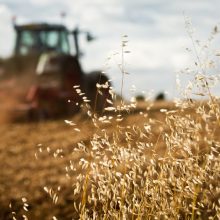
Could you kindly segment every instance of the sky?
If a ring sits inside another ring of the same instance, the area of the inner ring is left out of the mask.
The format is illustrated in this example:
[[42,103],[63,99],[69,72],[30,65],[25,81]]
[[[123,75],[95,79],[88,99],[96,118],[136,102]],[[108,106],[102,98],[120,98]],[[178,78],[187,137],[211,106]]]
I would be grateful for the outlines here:
[[[136,93],[148,93],[153,90],[155,94],[159,92],[167,92],[168,97],[172,97],[177,93],[176,88],[176,73],[185,68],[195,59],[195,54],[187,52],[186,48],[194,48],[187,31],[186,22],[189,18],[192,22],[192,27],[194,31],[194,38],[206,43],[215,25],[219,25],[220,19],[219,14],[220,4],[220,0],[183,0],[185,1],[174,0],[71,0],[0,0],[0,57],[7,57],[11,55],[13,50],[15,36],[12,27],[12,17],[16,15],[16,22],[19,24],[34,22],[65,23],[70,30],[77,26],[84,30],[89,30],[96,38],[95,42],[87,43],[82,36],[81,45],[84,56],[80,59],[85,72],[99,69],[106,71],[114,86],[116,91],[120,91],[121,85],[121,73],[117,67],[121,60],[121,56],[118,57],[114,54],[121,51],[122,35],[128,35],[128,49],[131,53],[125,54],[124,59],[126,71],[130,74],[125,75],[124,88],[124,95],[128,97],[136,87]],[[60,14],[65,11],[66,17],[62,19]],[[219,45],[216,39],[215,45],[218,50]]]

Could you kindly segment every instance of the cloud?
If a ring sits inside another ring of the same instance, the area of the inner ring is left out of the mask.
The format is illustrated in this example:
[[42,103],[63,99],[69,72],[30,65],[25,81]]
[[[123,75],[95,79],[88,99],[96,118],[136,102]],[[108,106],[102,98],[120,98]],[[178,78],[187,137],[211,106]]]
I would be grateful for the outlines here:
[[[10,18],[14,14],[18,16],[18,22],[46,21],[56,23],[61,23],[60,12],[65,10],[67,14],[65,21],[69,28],[73,28],[78,25],[85,30],[90,30],[98,39],[90,44],[87,44],[84,39],[81,45],[85,55],[82,61],[83,66],[86,71],[101,68],[110,50],[116,50],[120,51],[121,35],[126,34],[129,36],[129,48],[132,53],[127,56],[126,60],[129,64],[129,68],[136,74],[148,73],[141,76],[146,80],[159,89],[162,85],[164,81],[170,81],[173,76],[168,74],[187,65],[190,61],[190,56],[185,53],[185,47],[192,47],[189,37],[185,28],[183,12],[187,16],[191,17],[193,25],[196,29],[196,38],[206,40],[211,30],[219,21],[219,12],[218,10],[219,0],[208,1],[206,0],[195,1],[187,0],[183,1],[169,0],[113,0],[109,1],[97,0],[77,0],[73,1],[69,0],[0,0],[0,14],[1,18],[0,25],[0,33],[6,43],[0,45],[0,55],[8,55],[11,47],[12,50],[13,35]],[[129,78],[132,81],[136,81],[141,87],[144,82],[132,74]],[[119,82],[115,84],[119,87]],[[156,80],[160,77],[161,81]],[[113,74],[117,79],[116,74]]]
[[11,21],[12,15],[13,15],[10,9],[6,6],[0,3],[0,18],[1,16],[0,23],[0,31],[1,41],[0,50],[1,54],[7,55],[6,56],[10,54],[13,49],[13,43],[12,43],[14,40],[13,27],[12,29]]

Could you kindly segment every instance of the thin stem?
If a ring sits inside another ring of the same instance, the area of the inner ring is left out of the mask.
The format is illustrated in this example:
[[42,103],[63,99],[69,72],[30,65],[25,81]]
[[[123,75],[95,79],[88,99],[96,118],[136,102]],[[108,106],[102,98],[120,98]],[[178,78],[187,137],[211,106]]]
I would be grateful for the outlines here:
[[123,94],[124,80],[125,69],[124,62],[124,43],[122,39],[122,46],[121,51],[122,49],[121,54],[121,63],[122,61],[121,66],[122,77],[121,82],[121,105],[123,101]]

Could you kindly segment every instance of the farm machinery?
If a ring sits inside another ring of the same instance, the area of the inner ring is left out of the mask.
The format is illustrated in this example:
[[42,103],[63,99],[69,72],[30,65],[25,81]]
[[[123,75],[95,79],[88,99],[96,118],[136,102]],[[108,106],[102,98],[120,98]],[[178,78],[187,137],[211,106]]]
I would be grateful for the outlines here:
[[[110,99],[109,88],[109,84],[107,76],[101,73],[101,71],[95,71],[88,73],[84,73],[80,64],[80,60],[81,52],[79,46],[79,34],[82,32],[77,28],[70,32],[64,25],[50,24],[41,24],[13,25],[16,33],[16,39],[14,55],[16,58],[17,62],[24,69],[27,65],[34,67],[32,72],[25,75],[32,74],[31,81],[24,98],[25,105],[22,105],[30,119],[52,118],[60,115],[72,113],[79,110],[79,106],[83,102],[82,98],[73,87],[79,87],[90,102],[91,107],[95,111],[102,111],[107,104],[106,100]],[[89,32],[86,32],[87,41],[91,41],[93,38]],[[102,87],[97,92],[97,83],[101,85],[107,85]],[[72,105],[73,102],[77,105]]]

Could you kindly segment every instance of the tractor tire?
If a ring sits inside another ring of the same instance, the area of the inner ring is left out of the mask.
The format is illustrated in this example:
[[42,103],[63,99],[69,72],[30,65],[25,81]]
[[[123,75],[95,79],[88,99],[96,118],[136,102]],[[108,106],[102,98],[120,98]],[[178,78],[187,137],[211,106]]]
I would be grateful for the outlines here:
[[[87,97],[90,101],[90,105],[92,110],[97,113],[103,113],[104,109],[110,104],[107,101],[107,99],[111,100],[111,96],[109,92],[110,88],[109,89],[110,85],[109,80],[108,77],[99,71],[95,71],[88,74],[85,74],[84,79],[85,88],[85,92]],[[108,83],[109,85],[107,88],[102,88],[104,87],[99,88],[98,89],[97,84],[102,85],[108,85],[105,83]]]
[[50,118],[49,114],[46,109],[29,109],[27,113],[27,121],[29,122],[34,121],[38,122],[43,121],[50,119]]

